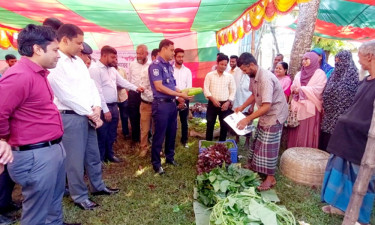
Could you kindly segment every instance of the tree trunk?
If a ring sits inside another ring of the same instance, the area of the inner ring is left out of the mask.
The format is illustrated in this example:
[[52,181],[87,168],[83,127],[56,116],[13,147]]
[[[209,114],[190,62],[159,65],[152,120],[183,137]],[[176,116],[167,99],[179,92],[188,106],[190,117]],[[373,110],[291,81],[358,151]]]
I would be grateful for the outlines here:
[[295,33],[295,38],[294,43],[292,49],[289,70],[289,72],[293,78],[296,73],[300,70],[303,54],[310,50],[317,16],[320,0],[312,0],[307,3],[303,3],[299,4],[299,12],[296,32]]
[[[260,53],[260,49],[262,41],[263,35],[265,32],[266,27],[264,24],[259,30],[259,34],[258,32],[259,38],[256,49],[255,54],[254,56],[257,61],[258,61]],[[259,65],[261,65],[260,63]]]
[[252,34],[251,41],[251,53],[254,57],[255,51],[255,32],[257,31],[253,30],[252,29],[251,36]]
[[345,213],[345,217],[342,225],[351,225],[355,224],[358,219],[359,213],[360,208],[362,204],[363,198],[365,196],[368,189],[370,179],[373,174],[375,166],[375,101],[374,103],[373,114],[370,129],[369,128],[368,138],[365,151],[361,161],[360,169],[356,180],[353,189],[349,204]]
[[277,40],[276,35],[275,27],[271,24],[269,24],[270,30],[273,37],[276,50],[276,54],[279,54],[280,53]]

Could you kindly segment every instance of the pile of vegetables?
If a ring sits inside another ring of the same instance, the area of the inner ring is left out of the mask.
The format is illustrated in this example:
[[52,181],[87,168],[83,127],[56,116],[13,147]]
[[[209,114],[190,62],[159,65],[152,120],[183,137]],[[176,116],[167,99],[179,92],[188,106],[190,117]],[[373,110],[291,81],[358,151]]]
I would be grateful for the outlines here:
[[222,167],[218,167],[212,170],[208,173],[204,173],[197,176],[196,182],[197,192],[198,193],[197,200],[206,206],[211,207],[215,205],[219,200],[224,198],[231,194],[243,191],[247,188],[259,186],[260,182],[258,175],[250,170],[241,168],[235,164],[231,164],[226,168],[224,164]]
[[198,112],[206,112],[207,110],[207,104],[196,102],[198,103],[195,103],[192,107],[191,105],[190,110],[193,112],[191,113]]
[[[207,120],[202,118],[194,117],[188,121],[189,123],[189,127],[195,131],[197,132],[204,133],[206,132],[207,122]],[[216,120],[215,126],[214,129],[216,129],[220,128],[220,125],[219,120]]]
[[296,223],[295,219],[292,213],[285,208],[277,205],[274,203],[266,201],[255,192],[255,188],[253,187],[247,189],[240,193],[234,193],[223,199],[219,199],[217,204],[213,208],[210,218],[210,224],[221,225],[219,224],[232,225],[240,224],[263,225],[295,225]]
[[[216,144],[218,142],[213,141],[209,141],[203,140],[205,141],[202,141],[201,140],[200,145],[201,143],[200,148],[207,148],[212,146]],[[225,144],[228,149],[231,149],[235,147],[233,142],[228,141],[222,144]]]
[[206,173],[217,167],[221,167],[224,164],[228,165],[231,164],[231,157],[230,152],[226,146],[227,145],[225,145],[221,143],[217,143],[212,146],[202,151],[198,156],[197,166],[197,170],[198,174]]

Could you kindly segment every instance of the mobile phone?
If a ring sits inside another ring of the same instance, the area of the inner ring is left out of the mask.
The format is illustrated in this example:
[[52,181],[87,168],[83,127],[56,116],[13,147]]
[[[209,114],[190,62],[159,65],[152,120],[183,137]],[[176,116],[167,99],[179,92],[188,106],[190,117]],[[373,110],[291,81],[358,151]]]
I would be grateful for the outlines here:
[[88,121],[89,125],[93,127],[94,128],[96,128],[96,123],[90,119]]

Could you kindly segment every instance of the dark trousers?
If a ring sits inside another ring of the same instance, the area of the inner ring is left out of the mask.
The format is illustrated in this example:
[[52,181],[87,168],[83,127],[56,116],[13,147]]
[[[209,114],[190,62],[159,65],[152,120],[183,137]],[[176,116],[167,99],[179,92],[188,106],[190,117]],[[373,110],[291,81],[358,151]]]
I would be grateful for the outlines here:
[[327,151],[327,147],[331,136],[331,134],[326,132],[321,131],[319,139],[319,144],[318,148],[321,150]]
[[121,120],[122,130],[123,135],[125,136],[129,135],[128,120],[129,117],[128,112],[129,114],[128,107],[128,100],[123,101],[125,102],[119,102],[118,105],[120,117]]
[[15,185],[15,184],[11,178],[10,177],[7,168],[6,164],[4,167],[4,170],[2,174],[0,174],[0,214],[2,213],[2,209],[7,207],[8,206],[12,203],[12,192]]
[[141,100],[140,93],[133,91],[129,91],[128,94],[128,103],[129,117],[131,125],[132,133],[132,140],[135,142],[139,142],[140,140],[140,114],[139,109],[140,111],[140,106]]
[[[206,115],[207,123],[206,136],[206,140],[212,141],[213,140],[213,136],[214,128],[217,116],[219,116],[220,128],[220,134],[219,141],[225,141],[226,139],[228,129],[228,125],[224,122],[224,118],[232,113],[230,109],[223,111],[222,112],[220,107],[215,107],[211,101],[208,101],[207,111]],[[224,102],[220,102],[221,104],[225,103],[225,100]]]
[[[185,104],[187,105],[187,108],[182,110],[177,110],[179,111],[179,115],[181,124],[181,140],[180,140],[182,144],[186,144],[188,140],[188,124],[189,106],[189,101],[187,100],[185,100]],[[177,104],[178,106],[178,103]]]
[[63,224],[63,211],[62,202],[65,186],[65,152],[62,143],[27,151],[13,151],[14,161],[8,164],[8,170],[12,179],[22,187],[22,193],[23,197],[21,223],[22,225],[51,224]]
[[101,160],[104,161],[109,160],[113,160],[114,154],[113,149],[113,145],[116,139],[117,135],[117,128],[119,120],[119,111],[117,107],[117,104],[107,104],[108,108],[112,115],[112,118],[110,122],[105,122],[103,111],[101,114],[101,118],[103,121],[103,125],[99,128],[97,130],[98,143],[100,154]]
[[175,141],[177,129],[177,110],[175,102],[162,102],[155,99],[152,104],[152,118],[154,122],[155,130],[153,137],[151,152],[151,160],[154,170],[157,171],[161,165],[160,152],[161,152],[164,140],[165,138],[165,151],[166,161],[170,162],[174,161],[174,157]]

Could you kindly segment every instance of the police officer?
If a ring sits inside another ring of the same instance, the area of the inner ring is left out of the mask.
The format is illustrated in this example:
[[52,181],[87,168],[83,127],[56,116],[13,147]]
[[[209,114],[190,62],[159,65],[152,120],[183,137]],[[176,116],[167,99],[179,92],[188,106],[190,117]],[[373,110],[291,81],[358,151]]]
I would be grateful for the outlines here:
[[155,129],[155,133],[153,137],[151,152],[151,161],[155,172],[159,174],[164,174],[164,170],[161,166],[160,154],[165,137],[165,149],[166,163],[176,166],[178,166],[174,159],[174,155],[175,141],[177,129],[177,118],[176,97],[180,97],[187,100],[192,99],[187,94],[182,92],[176,88],[176,82],[173,76],[173,68],[169,62],[174,56],[174,43],[167,39],[163,39],[159,45],[159,55],[155,61],[150,65],[148,71],[154,99],[152,103],[152,113]]

